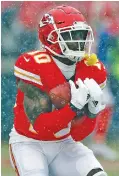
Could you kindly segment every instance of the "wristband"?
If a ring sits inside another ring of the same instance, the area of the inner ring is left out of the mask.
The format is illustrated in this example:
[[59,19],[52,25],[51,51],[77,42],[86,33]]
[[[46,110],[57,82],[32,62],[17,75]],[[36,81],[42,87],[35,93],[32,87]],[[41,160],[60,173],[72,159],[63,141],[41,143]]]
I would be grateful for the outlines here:
[[95,118],[96,118],[97,114],[94,114],[90,112],[88,108],[88,104],[86,104],[85,107],[85,113],[88,117],[92,119]]

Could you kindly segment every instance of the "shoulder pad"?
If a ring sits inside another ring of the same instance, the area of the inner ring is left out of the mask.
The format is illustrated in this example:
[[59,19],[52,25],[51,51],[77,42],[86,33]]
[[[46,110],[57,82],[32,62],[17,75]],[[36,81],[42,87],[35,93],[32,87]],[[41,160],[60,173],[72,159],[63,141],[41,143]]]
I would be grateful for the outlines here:
[[14,66],[14,75],[18,78],[25,80],[23,81],[28,81],[33,84],[34,83],[39,85],[43,85],[41,79],[40,72],[40,68],[42,64],[51,62],[51,58],[50,57],[46,52],[36,51],[31,51],[33,52],[28,52],[23,54],[19,56]]
[[76,74],[77,80],[79,76],[82,80],[85,80],[86,78],[93,79],[99,84],[102,89],[105,87],[107,78],[107,72],[103,63],[99,60],[98,60],[95,62],[88,62],[87,64],[87,59],[85,59],[81,60],[81,61],[77,63],[76,72]]

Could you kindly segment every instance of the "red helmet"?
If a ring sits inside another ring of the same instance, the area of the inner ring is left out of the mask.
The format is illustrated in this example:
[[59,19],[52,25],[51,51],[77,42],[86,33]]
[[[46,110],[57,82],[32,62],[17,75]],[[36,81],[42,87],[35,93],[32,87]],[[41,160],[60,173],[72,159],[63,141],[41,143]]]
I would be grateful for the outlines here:
[[85,53],[90,53],[92,42],[94,41],[93,34],[91,27],[87,24],[85,19],[81,12],[74,8],[69,6],[59,6],[55,8],[54,8],[44,15],[40,22],[39,27],[39,38],[43,45],[45,49],[49,51],[54,55],[56,55],[62,57],[73,57],[81,57],[85,55]]

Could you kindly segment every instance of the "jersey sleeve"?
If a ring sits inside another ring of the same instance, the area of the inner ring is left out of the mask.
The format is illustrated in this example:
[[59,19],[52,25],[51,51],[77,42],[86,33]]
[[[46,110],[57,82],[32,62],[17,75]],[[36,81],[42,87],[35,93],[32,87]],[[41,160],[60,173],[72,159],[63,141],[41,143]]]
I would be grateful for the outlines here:
[[79,78],[83,80],[87,79],[85,78],[94,79],[100,86],[102,90],[106,85],[107,78],[107,74],[104,64],[100,61],[98,59],[97,63],[96,63],[93,65],[88,65],[85,58],[84,60],[83,58],[83,60],[77,63],[76,72],[75,82],[78,78]]
[[[14,66],[14,74],[17,78],[18,80],[21,79],[25,82],[31,84],[32,84],[42,89],[44,88],[43,82],[42,82],[41,78],[40,74],[41,76],[40,69],[41,65],[37,63],[35,59],[34,60],[34,56],[33,54],[25,53],[26,54],[21,54],[23,55],[19,56]],[[39,52],[37,51],[36,51],[37,53]],[[35,53],[34,51],[33,53]]]
[[36,51],[32,52],[29,52],[21,55],[17,60],[14,67],[14,73],[17,78],[18,79],[22,79],[24,82],[32,84],[36,86],[44,91],[48,92],[52,89],[59,85],[60,84],[62,84],[67,81],[66,80],[56,64],[53,60],[52,56],[47,53],[47,51]]

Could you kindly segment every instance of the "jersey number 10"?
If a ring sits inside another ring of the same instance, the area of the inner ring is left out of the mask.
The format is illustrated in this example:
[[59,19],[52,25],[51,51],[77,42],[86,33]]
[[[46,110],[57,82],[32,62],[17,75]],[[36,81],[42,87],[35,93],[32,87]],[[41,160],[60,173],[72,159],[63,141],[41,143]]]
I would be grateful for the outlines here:
[[32,55],[36,63],[40,64],[44,63],[48,63],[51,62],[51,59],[49,55],[40,51],[36,51],[32,52],[28,52],[28,54]]

